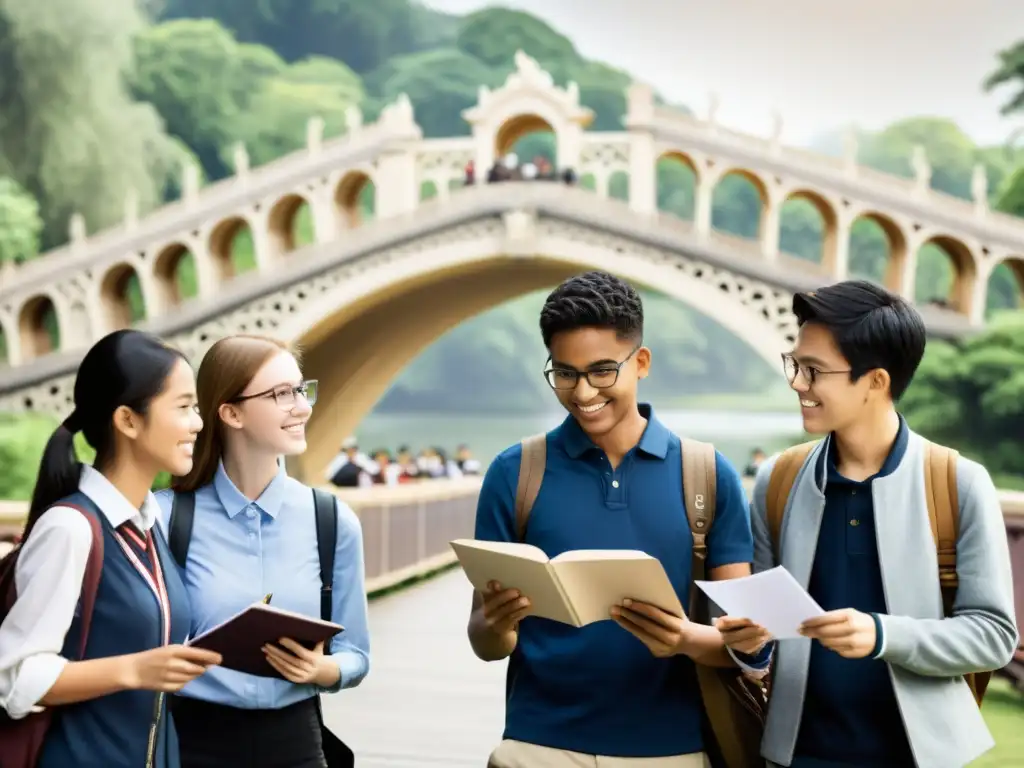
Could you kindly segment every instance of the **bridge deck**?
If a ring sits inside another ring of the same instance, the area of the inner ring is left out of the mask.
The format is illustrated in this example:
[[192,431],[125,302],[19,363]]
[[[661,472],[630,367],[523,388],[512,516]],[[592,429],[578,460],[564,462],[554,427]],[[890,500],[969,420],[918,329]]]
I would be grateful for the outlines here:
[[503,724],[505,663],[484,663],[472,654],[465,632],[471,589],[465,575],[457,568],[421,584],[374,601],[370,606],[371,672],[361,686],[324,698],[325,721],[356,751],[359,768],[480,768],[500,738]]

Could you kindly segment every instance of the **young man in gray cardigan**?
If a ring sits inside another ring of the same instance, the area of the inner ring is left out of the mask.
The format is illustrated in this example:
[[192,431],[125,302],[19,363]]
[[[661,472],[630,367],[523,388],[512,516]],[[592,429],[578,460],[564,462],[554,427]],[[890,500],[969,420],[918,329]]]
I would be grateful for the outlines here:
[[956,465],[960,529],[956,546],[959,584],[951,618],[944,618],[936,554],[925,494],[923,439],[908,428],[895,404],[908,387],[925,351],[925,326],[916,310],[903,299],[865,281],[846,281],[794,297],[793,308],[800,326],[796,347],[783,358],[786,374],[798,395],[805,431],[825,436],[803,462],[789,494],[776,551],[767,520],[766,497],[775,457],[764,463],[757,474],[752,504],[756,572],[782,564],[810,593],[827,613],[804,624],[804,639],[779,641],[772,650],[767,632],[738,616],[718,620],[729,649],[741,663],[755,653],[774,652],[773,686],[762,752],[770,765],[810,768],[840,766],[962,768],[994,745],[963,674],[999,669],[1009,662],[1019,641],[1014,611],[1011,568],[1002,511],[994,484],[984,467],[961,456]]

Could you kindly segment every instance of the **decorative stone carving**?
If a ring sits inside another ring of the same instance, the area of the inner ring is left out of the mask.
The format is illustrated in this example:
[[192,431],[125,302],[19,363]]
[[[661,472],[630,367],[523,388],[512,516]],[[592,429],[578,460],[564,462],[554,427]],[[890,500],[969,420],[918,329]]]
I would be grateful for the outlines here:
[[85,246],[87,238],[86,222],[82,213],[74,212],[70,218],[68,231],[70,243],[73,248],[81,248]]
[[920,194],[926,193],[929,190],[932,172],[924,147],[920,145],[914,145],[911,163],[914,173],[915,187],[915,191]]
[[971,185],[972,197],[977,206],[983,208],[988,208],[988,196],[989,188],[987,174],[984,164],[979,163],[974,166]]
[[124,206],[124,225],[127,230],[133,231],[137,228],[139,213],[139,198],[137,190],[131,188],[126,195]]
[[357,105],[350,105],[345,110],[345,120],[348,133],[353,134],[358,132],[361,128],[363,124],[363,116],[361,111]]
[[241,177],[245,177],[248,173],[250,166],[250,159],[247,151],[244,142],[237,142],[234,147],[233,154],[233,164],[236,176]]
[[323,118],[318,116],[312,116],[307,122],[306,140],[307,150],[311,153],[318,153],[322,147],[325,125]]

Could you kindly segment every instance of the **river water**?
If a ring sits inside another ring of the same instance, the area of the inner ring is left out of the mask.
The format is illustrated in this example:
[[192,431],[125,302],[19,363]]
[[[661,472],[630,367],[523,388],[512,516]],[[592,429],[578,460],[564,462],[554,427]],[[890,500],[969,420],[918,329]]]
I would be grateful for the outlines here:
[[[442,447],[451,454],[459,444],[466,443],[475,457],[486,466],[498,452],[526,436],[553,428],[565,417],[565,411],[551,411],[530,416],[516,415],[403,414],[373,413],[361,423],[356,433],[362,451],[384,448],[393,452],[402,444],[408,445],[415,451],[428,446]],[[659,419],[678,434],[711,442],[740,469],[746,464],[752,449],[759,447],[770,453],[799,440],[803,434],[799,412],[795,407],[792,412],[755,412],[708,410],[656,410]]]

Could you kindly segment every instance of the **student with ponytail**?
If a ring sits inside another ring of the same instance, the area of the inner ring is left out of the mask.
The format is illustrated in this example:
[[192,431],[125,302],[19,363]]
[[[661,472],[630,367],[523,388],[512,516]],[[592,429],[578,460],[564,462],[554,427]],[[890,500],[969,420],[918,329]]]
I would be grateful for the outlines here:
[[[0,737],[0,760],[43,708],[52,711],[41,747],[30,750],[36,768],[179,768],[176,734],[167,712],[166,696],[220,662],[218,654],[183,646],[191,620],[188,599],[156,521],[159,511],[150,489],[159,472],[186,473],[192,468],[193,445],[200,428],[193,372],[181,355],[150,335],[130,330],[112,333],[96,343],[83,358],[74,384],[74,410],[47,442],[33,494],[23,541],[4,564],[13,568],[13,599],[0,626]],[[77,462],[73,441],[78,431],[96,451],[92,466]],[[83,587],[91,554],[103,552],[98,579],[93,579],[89,595]]]
[[[260,336],[238,335],[218,340],[205,355],[197,375],[200,412],[207,425],[196,443],[196,462],[187,476],[175,479],[172,491],[157,494],[173,551],[187,589],[193,612],[193,636],[206,631],[269,594],[273,606],[319,618],[325,616],[346,628],[323,647],[308,650],[287,637],[262,649],[277,677],[256,676],[220,667],[185,687],[172,705],[180,737],[183,768],[320,768],[351,764],[351,755],[322,724],[318,696],[358,685],[370,669],[362,537],[359,520],[349,507],[329,495],[316,497],[312,489],[287,475],[282,457],[300,455],[306,448],[305,427],[316,399],[316,381],[305,380],[295,355],[281,342]],[[322,549],[334,565],[321,567]],[[331,589],[323,588],[322,575],[334,581]],[[324,519],[332,534],[324,533]]]

